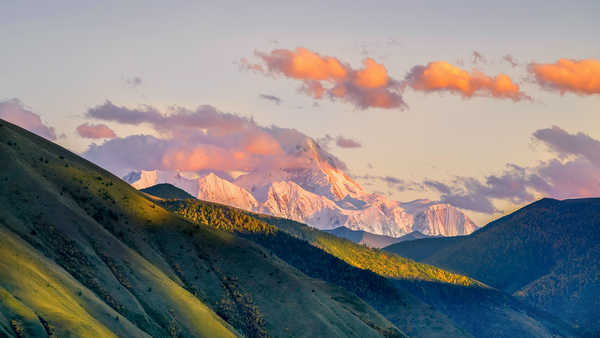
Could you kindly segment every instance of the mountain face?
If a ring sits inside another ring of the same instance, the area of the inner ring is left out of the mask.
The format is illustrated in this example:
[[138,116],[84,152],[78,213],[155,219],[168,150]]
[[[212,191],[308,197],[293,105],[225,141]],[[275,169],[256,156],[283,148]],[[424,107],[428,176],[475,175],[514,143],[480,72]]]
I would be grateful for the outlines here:
[[191,174],[159,170],[133,172],[127,175],[123,179],[139,190],[161,183],[170,183],[182,189],[197,198],[229,205],[244,209],[292,219],[306,223],[319,229],[331,229],[342,226],[355,230],[362,230],[375,234],[398,237],[417,231],[430,236],[452,236],[469,234],[478,228],[464,213],[450,205],[423,200],[406,203],[394,201],[382,195],[368,193],[337,166],[335,159],[330,158],[315,142],[309,139],[302,145],[298,147],[296,156],[309,164],[298,168],[285,168],[258,170],[233,178],[212,173],[202,176]]
[[417,260],[462,273],[475,278],[489,285],[505,291],[578,326],[589,329],[596,335],[600,335],[600,199],[580,199],[559,201],[551,199],[543,199],[497,220],[468,236],[451,238],[424,239],[390,245],[386,250]]

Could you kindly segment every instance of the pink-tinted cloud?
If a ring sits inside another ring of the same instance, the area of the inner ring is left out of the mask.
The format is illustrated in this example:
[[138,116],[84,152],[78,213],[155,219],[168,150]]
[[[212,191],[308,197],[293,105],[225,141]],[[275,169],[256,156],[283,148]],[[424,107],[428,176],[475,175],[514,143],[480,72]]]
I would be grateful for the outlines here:
[[350,103],[360,109],[374,107],[388,109],[402,109],[406,106],[400,94],[401,88],[398,82],[390,77],[385,66],[370,58],[364,59],[362,68],[356,69],[334,57],[324,56],[305,48],[300,47],[295,50],[277,49],[269,53],[255,52],[256,56],[262,60],[263,64],[250,64],[243,59],[244,68],[270,75],[281,75],[285,77],[302,81],[300,91],[316,99],[327,97],[333,100],[339,99]]
[[314,165],[314,159],[319,158],[340,169],[345,168],[345,164],[332,155],[317,146],[315,141],[294,129],[280,128],[275,126],[265,127],[259,126],[253,119],[227,113],[221,112],[210,106],[201,106],[196,109],[188,109],[181,107],[172,108],[164,112],[149,106],[134,108],[118,106],[108,101],[101,105],[89,109],[88,116],[101,120],[133,125],[145,124],[157,131],[162,137],[137,135],[109,140],[101,145],[91,145],[84,157],[120,175],[132,170],[147,169],[194,171],[212,170],[217,171],[251,171],[259,168],[292,169],[306,168]]
[[572,134],[556,126],[551,128],[537,130],[533,135],[534,139],[540,142],[557,154],[558,158],[552,159],[527,168],[508,163],[506,170],[500,174],[487,176],[482,180],[470,177],[459,177],[449,184],[433,180],[424,181],[425,186],[440,193],[442,200],[458,207],[485,213],[493,213],[500,212],[494,205],[494,200],[505,200],[517,204],[529,203],[540,196],[562,199],[571,198],[600,197],[600,141],[582,133]]
[[429,63],[425,66],[414,66],[406,78],[406,84],[415,90],[426,92],[445,91],[461,95],[466,98],[470,98],[474,96],[483,96],[517,101],[531,98],[521,91],[518,84],[514,83],[508,75],[500,74],[494,77],[489,76],[479,71],[475,70],[470,73],[460,68],[443,61],[438,61]]
[[537,82],[544,88],[559,91],[562,95],[566,92],[571,92],[582,95],[600,94],[600,61],[593,59],[580,60],[560,59],[555,63],[551,64],[531,63],[527,69],[534,75]]
[[336,140],[336,145],[341,148],[358,148],[363,147],[361,143],[351,138],[347,138],[342,136],[338,136]]
[[104,124],[93,124],[85,123],[78,126],[76,130],[79,135],[84,138],[96,139],[100,139],[104,138],[109,139],[115,138],[117,137],[113,130]]
[[191,149],[175,147],[168,149],[161,157],[163,168],[171,170],[192,171],[212,170],[223,171],[241,170],[246,171],[250,171],[256,167],[258,159],[245,152],[228,149],[211,145],[199,145]]
[[131,108],[115,105],[108,100],[104,104],[96,106],[88,110],[86,115],[91,118],[107,121],[112,121],[124,124],[135,125],[148,124],[160,132],[179,132],[192,131],[195,133],[202,129],[208,130],[212,133],[218,133],[225,134],[238,131],[254,123],[249,119],[232,114],[217,111],[214,107],[206,105],[200,106],[195,110],[190,110],[182,107],[174,106],[164,113],[151,106],[143,105],[136,108]]
[[21,101],[17,99],[11,99],[11,100],[0,102],[0,118],[19,126],[33,133],[50,140],[56,140],[56,134],[53,128],[48,126],[43,123],[39,115],[34,113],[25,107]]

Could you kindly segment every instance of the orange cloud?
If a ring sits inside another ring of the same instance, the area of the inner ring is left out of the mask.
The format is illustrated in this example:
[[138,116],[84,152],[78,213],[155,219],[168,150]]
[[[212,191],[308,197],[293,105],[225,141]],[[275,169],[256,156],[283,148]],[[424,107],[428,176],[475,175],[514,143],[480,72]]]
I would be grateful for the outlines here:
[[99,124],[95,125],[87,123],[85,123],[78,126],[76,130],[79,135],[84,138],[97,139],[103,138],[112,139],[117,137],[113,130],[107,126],[103,124]]
[[469,98],[475,95],[491,96],[497,98],[507,98],[516,101],[530,98],[522,92],[521,92],[518,85],[512,81],[510,77],[504,74],[493,77],[487,75],[479,71],[474,71],[470,73],[449,63],[442,61],[428,63],[428,66],[417,66],[413,68],[407,77],[407,84],[413,89],[427,92],[434,91],[447,91],[459,94],[465,97]]
[[376,63],[373,59],[367,58],[362,62],[365,68],[356,72],[356,76],[354,82],[357,86],[365,88],[374,88],[385,87],[388,83],[389,80],[386,68],[381,64]]
[[363,68],[355,69],[334,57],[324,56],[304,48],[300,47],[294,50],[277,49],[268,53],[258,52],[254,53],[264,62],[265,66],[259,64],[253,65],[244,60],[245,68],[250,70],[267,69],[261,73],[280,74],[286,77],[301,80],[303,84],[299,91],[317,99],[321,99],[326,96],[332,99],[340,99],[350,103],[361,109],[372,107],[385,108],[402,108],[406,106],[400,94],[401,89],[398,83],[388,76],[386,67],[370,58],[363,60]]
[[600,61],[593,59],[579,60],[559,59],[555,64],[540,64],[534,63],[530,64],[529,69],[535,76],[538,83],[546,88],[558,90],[563,94],[568,91],[583,95],[600,94]]
[[273,72],[279,72],[289,77],[306,80],[332,80],[346,77],[347,73],[346,67],[342,65],[338,59],[317,54],[305,48],[300,47],[293,51],[282,49],[275,50],[268,54],[257,52],[257,55],[263,59],[267,65],[268,69]]

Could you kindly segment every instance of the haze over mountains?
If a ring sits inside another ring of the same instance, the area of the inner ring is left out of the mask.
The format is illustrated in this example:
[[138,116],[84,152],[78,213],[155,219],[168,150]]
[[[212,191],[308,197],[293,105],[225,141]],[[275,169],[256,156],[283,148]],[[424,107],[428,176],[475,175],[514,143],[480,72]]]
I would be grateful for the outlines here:
[[422,200],[405,203],[392,200],[381,194],[367,192],[336,165],[336,161],[314,141],[307,137],[295,149],[294,156],[305,160],[309,165],[297,168],[286,168],[260,167],[250,172],[235,177],[225,172],[216,172],[208,171],[193,173],[159,170],[142,170],[129,173],[123,179],[139,190],[161,183],[171,183],[199,199],[226,204],[250,211],[254,211],[287,218],[306,223],[320,229],[331,229],[342,226],[355,230],[362,230],[375,234],[398,237],[417,231],[430,236],[452,236],[469,234],[478,228],[463,212],[449,204]]

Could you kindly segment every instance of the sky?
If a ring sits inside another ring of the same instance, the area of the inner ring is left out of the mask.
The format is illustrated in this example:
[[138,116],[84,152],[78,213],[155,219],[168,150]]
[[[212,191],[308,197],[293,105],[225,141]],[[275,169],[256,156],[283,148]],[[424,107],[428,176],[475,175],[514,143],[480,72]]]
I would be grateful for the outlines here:
[[[566,197],[599,196],[600,138],[600,19],[600,1],[526,1],[426,1],[331,2],[231,1],[209,2],[177,1],[44,1],[0,1],[0,43],[0,117],[22,121],[40,134],[80,154],[108,142],[140,134],[174,138],[181,154],[199,157],[209,150],[188,144],[199,141],[182,130],[177,116],[212,113],[219,131],[210,133],[201,141],[211,145],[211,156],[222,156],[221,168],[233,169],[227,159],[244,153],[244,169],[253,168],[260,157],[278,158],[288,139],[275,128],[292,128],[321,142],[367,190],[382,192],[403,201],[419,198],[442,199],[460,207],[481,224],[541,196]],[[127,114],[144,113],[141,121],[123,121],[110,114],[110,109]],[[240,142],[229,141],[237,123],[246,126]],[[153,112],[174,117],[168,121],[154,116]],[[160,129],[165,122],[173,129]]]

